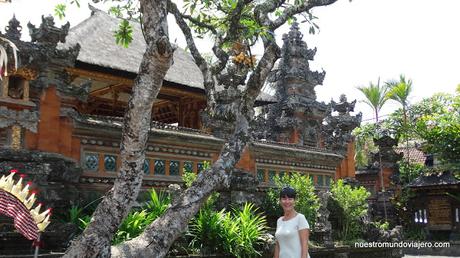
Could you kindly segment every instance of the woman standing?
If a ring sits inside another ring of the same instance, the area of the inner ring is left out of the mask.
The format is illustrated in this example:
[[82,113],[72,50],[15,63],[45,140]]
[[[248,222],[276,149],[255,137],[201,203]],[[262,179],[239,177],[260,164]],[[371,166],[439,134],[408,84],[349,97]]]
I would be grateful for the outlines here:
[[295,205],[296,191],[290,187],[284,187],[280,193],[280,204],[284,212],[284,216],[280,217],[277,221],[277,227],[275,235],[276,239],[276,242],[274,258],[309,258],[308,249],[309,225],[304,215],[297,212],[294,210]]

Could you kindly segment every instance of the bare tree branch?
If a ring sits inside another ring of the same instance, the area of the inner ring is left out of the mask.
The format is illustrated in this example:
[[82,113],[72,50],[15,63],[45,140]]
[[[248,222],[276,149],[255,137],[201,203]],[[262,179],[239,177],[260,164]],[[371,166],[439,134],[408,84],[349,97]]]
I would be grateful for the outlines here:
[[168,12],[174,15],[176,22],[181,29],[186,39],[187,45],[197,65],[201,71],[203,76],[204,82],[204,87],[206,91],[208,106],[212,108],[215,104],[214,91],[215,93],[215,82],[212,75],[207,63],[197,48],[190,28],[185,21],[181,13],[177,7],[177,5],[170,0],[167,1],[168,7]]
[[210,68],[213,75],[220,73],[225,67],[228,61],[229,57],[228,53],[222,49],[223,42],[224,42],[221,36],[219,34],[216,39],[212,50],[217,58],[218,58],[218,62]]
[[243,108],[249,113],[253,108],[254,103],[262,88],[268,76],[276,61],[280,56],[280,48],[276,43],[275,39],[266,41],[264,45],[265,49],[264,53],[253,72],[249,77],[243,97]]
[[213,34],[217,34],[217,32],[214,27],[204,22],[202,22],[193,17],[192,16],[181,13],[180,13],[183,18],[188,20],[195,25],[201,27],[205,28],[212,32]]

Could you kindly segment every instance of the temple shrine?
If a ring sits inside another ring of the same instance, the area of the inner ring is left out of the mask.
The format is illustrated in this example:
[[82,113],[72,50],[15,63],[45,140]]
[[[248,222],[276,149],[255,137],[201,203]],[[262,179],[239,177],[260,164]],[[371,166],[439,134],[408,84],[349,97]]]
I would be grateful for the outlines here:
[[[52,17],[42,17],[42,24],[38,27],[28,24],[31,42],[21,41],[22,27],[14,16],[1,36],[13,42],[19,48],[17,69],[11,68],[1,82],[0,107],[0,145],[3,154],[0,161],[6,167],[24,163],[24,173],[33,166],[26,165],[45,157],[53,160],[62,158],[67,167],[58,172],[47,172],[47,180],[75,182],[78,189],[107,190],[113,182],[120,164],[119,149],[124,111],[127,105],[134,79],[145,48],[140,25],[133,22],[133,40],[128,48],[116,45],[113,33],[120,21],[99,10],[93,10],[91,16],[73,28],[68,24],[57,28]],[[338,103],[327,104],[317,101],[314,87],[321,84],[326,72],[312,72],[309,67],[309,61],[313,60],[316,50],[308,49],[296,23],[283,38],[282,57],[267,84],[274,94],[262,92],[255,103],[259,112],[253,124],[254,142],[247,147],[237,167],[258,179],[260,188],[268,187],[274,176],[294,172],[308,174],[319,188],[328,187],[331,179],[355,177],[351,130],[360,124],[361,117],[350,115],[355,103],[349,103],[343,95]],[[164,83],[153,106],[152,120],[144,167],[144,187],[164,187],[172,183],[182,183],[181,175],[187,170],[197,173],[203,169],[204,162],[214,162],[224,142],[225,132],[207,125],[204,112],[206,99],[201,72],[187,52],[179,48],[174,52],[174,63],[167,73]]]

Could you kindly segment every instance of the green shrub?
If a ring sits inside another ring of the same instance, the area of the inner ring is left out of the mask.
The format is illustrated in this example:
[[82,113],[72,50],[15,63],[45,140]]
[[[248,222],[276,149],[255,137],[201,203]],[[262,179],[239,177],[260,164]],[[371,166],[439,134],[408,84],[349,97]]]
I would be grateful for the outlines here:
[[337,182],[333,183],[331,189],[333,204],[337,206],[341,214],[338,214],[339,218],[339,225],[338,237],[342,240],[347,240],[359,238],[363,232],[363,225],[360,220],[367,214],[368,208],[367,198],[371,195],[364,187],[354,187],[344,184],[342,180],[338,180]]

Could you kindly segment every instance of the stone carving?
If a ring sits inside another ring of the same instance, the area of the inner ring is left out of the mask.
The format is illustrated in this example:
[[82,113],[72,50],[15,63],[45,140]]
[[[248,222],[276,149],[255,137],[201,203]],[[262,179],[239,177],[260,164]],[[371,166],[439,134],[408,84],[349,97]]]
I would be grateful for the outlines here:
[[58,49],[56,45],[60,42],[64,42],[70,26],[69,22],[60,28],[56,27],[52,16],[46,17],[42,16],[42,24],[37,28],[32,23],[28,23],[29,33],[31,36],[31,42],[25,42],[20,40],[22,27],[17,19],[13,16],[5,30],[6,32],[5,37],[13,42],[19,48],[18,57],[18,69],[14,75],[22,77],[27,80],[31,80],[30,87],[35,88],[42,89],[54,84],[59,91],[68,96],[73,96],[83,101],[87,98],[88,85],[82,85],[85,87],[76,86],[72,86],[69,77],[64,68],[69,67],[73,67],[79,52],[80,48],[78,44],[71,48],[67,49]]
[[48,44],[56,48],[58,42],[64,43],[70,27],[70,23],[68,22],[60,28],[55,27],[54,18],[51,16],[44,17],[42,14],[42,22],[39,28],[37,28],[32,24],[30,22],[28,23],[29,33],[31,37],[31,41],[40,43],[44,44]]
[[317,218],[315,224],[315,229],[314,234],[317,235],[320,242],[323,243],[326,248],[334,248],[334,243],[332,237],[332,227],[331,222],[327,219],[329,219],[330,212],[327,207],[328,201],[332,194],[328,191],[318,191],[318,197],[320,201],[320,207],[317,214]]
[[[326,113],[327,107],[324,103],[316,102],[315,86],[322,84],[326,72],[315,72],[310,70],[309,61],[313,59],[317,49],[308,49],[307,44],[302,40],[302,36],[297,23],[294,23],[289,33],[283,36],[282,56],[277,68],[273,69],[269,77],[269,81],[276,91],[275,95],[278,101],[261,114],[261,117],[267,117],[266,122],[262,123],[260,117],[254,125],[256,128],[255,136],[260,139],[260,136],[266,137],[270,140],[281,142],[288,142],[300,145],[319,146],[320,139],[319,130],[322,121]],[[264,132],[268,126],[270,134]],[[262,124],[265,128],[260,128]]]
[[211,129],[213,135],[220,138],[228,138],[233,132],[236,119],[236,115],[239,113],[238,110],[241,105],[242,92],[239,88],[229,85],[224,89],[215,93],[216,105],[213,113],[206,110],[201,113],[203,123],[207,128]]
[[13,17],[8,23],[9,25],[5,27],[5,36],[13,40],[20,40],[21,37],[22,27],[20,24],[20,23],[16,18],[14,14]]
[[[354,116],[350,115],[350,112],[353,112],[356,100],[352,102],[348,102],[346,97],[343,93],[340,97],[340,102],[338,103],[332,100],[327,112],[328,114],[324,120],[321,133],[323,137],[326,148],[336,151],[342,154],[346,154],[347,149],[347,145],[352,139],[351,133],[353,129],[359,126],[362,118],[361,112]],[[334,111],[338,112],[338,115],[333,115]]]
[[374,139],[374,143],[379,147],[379,152],[373,154],[372,162],[378,167],[380,162],[382,162],[382,168],[394,168],[397,166],[397,162],[403,158],[403,153],[396,153],[392,147],[398,145],[398,139],[392,138],[389,133],[390,132],[385,131],[380,132],[381,137]]
[[35,133],[37,132],[38,112],[34,111],[24,110],[18,111],[9,109],[3,105],[0,109],[0,128],[4,128],[9,127],[15,125],[19,125]]

